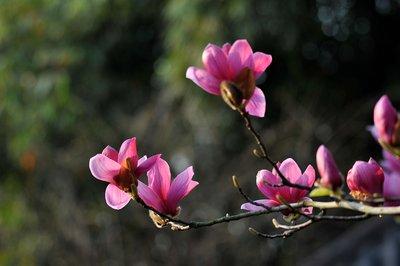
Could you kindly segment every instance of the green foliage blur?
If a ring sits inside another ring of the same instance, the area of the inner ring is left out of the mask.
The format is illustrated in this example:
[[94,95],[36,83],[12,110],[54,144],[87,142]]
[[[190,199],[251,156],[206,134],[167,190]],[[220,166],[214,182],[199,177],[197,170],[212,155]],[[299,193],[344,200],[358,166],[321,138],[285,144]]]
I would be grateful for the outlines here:
[[[197,0],[87,0],[54,1],[50,0],[0,0],[0,265],[232,265],[253,261],[257,264],[273,263],[291,266],[297,255],[323,245],[323,238],[308,247],[298,247],[297,241],[314,241],[312,234],[275,245],[256,238],[247,232],[248,222],[178,234],[153,227],[145,212],[132,204],[119,212],[109,209],[104,202],[105,185],[93,178],[88,169],[88,159],[107,145],[117,147],[128,137],[137,136],[140,154],[161,153],[169,161],[175,174],[189,165],[194,164],[200,185],[191,199],[184,203],[183,216],[201,220],[239,211],[241,200],[230,184],[231,174],[239,174],[240,180],[255,197],[260,197],[253,184],[257,170],[266,166],[252,158],[249,152],[252,146],[239,118],[218,98],[205,93],[185,78],[185,70],[192,65],[200,66],[202,49],[210,42],[220,44],[242,38],[247,38],[255,50],[272,54],[274,62],[259,82],[267,97],[267,117],[256,122],[268,143],[273,157],[279,160],[292,156],[302,164],[314,163],[314,153],[318,144],[325,143],[334,151],[344,174],[356,159],[381,158],[379,148],[365,129],[371,121],[373,103],[384,93],[388,93],[398,107],[400,102],[400,78],[399,1],[320,0],[316,1],[244,0],[223,1]],[[326,233],[327,239],[348,227],[340,225]],[[271,228],[264,222],[252,221],[263,228]],[[282,251],[293,248],[289,254]]]

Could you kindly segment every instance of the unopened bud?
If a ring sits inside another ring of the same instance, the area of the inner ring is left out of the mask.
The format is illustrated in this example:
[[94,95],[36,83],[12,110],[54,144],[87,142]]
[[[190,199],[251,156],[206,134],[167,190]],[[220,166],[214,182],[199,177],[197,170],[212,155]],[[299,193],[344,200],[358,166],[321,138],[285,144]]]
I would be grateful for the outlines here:
[[240,186],[236,176],[234,174],[232,177],[232,181],[235,188],[239,188]]
[[253,153],[256,157],[263,158],[264,157],[263,153],[259,150],[257,149],[253,149]]

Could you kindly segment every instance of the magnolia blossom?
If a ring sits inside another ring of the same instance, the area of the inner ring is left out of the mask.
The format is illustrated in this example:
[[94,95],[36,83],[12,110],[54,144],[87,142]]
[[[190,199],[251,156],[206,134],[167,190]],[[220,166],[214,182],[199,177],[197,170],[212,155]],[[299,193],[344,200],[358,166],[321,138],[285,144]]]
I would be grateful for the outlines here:
[[350,195],[351,194],[354,198],[364,200],[375,196],[376,195],[382,195],[383,191],[383,184],[385,177],[384,172],[382,168],[376,161],[371,158],[368,162],[361,161],[357,161],[349,171],[347,177],[347,182],[348,186],[351,191]]
[[139,160],[138,157],[136,145],[136,138],[132,138],[124,141],[118,151],[108,145],[101,153],[92,157],[89,162],[89,167],[93,176],[98,179],[109,183],[105,192],[105,199],[107,204],[114,209],[121,209],[131,200],[131,185],[137,185],[137,178],[150,169],[156,162],[161,155],[155,155],[149,158],[145,156]]
[[[221,84],[231,83],[240,88],[242,83],[250,84],[251,88],[248,88],[251,92],[248,100],[245,96],[244,99],[248,101],[245,106],[246,111],[253,116],[264,117],[266,108],[265,97],[261,89],[255,86],[254,80],[261,76],[272,61],[272,56],[259,52],[253,52],[247,40],[237,40],[232,45],[228,43],[224,44],[222,48],[213,44],[208,44],[203,53],[202,58],[204,69],[193,67],[189,67],[186,73],[186,77],[190,79],[208,93],[216,95],[221,95]],[[250,76],[245,74],[245,70],[250,70]]]
[[316,159],[318,171],[321,177],[321,179],[319,182],[321,186],[330,188],[334,190],[339,189],[342,184],[342,176],[330,151],[322,144],[318,149],[316,155]]
[[400,136],[399,135],[399,121],[397,112],[390,101],[389,96],[385,95],[380,98],[380,99],[376,104],[374,110],[374,126],[373,133],[376,134],[377,139],[384,142],[386,144],[391,145],[398,144]]
[[[282,184],[282,181],[277,172],[273,168],[272,172],[267,170],[262,170],[258,172],[256,180],[257,187],[266,198],[255,201],[268,207],[272,207],[281,205],[285,203],[295,203],[306,199],[308,192],[307,190],[300,189],[287,186],[273,186]],[[297,164],[292,158],[288,158],[279,165],[279,170],[288,180],[294,184],[310,187],[313,186],[315,179],[315,170],[310,164],[303,173]],[[250,203],[246,203],[241,206],[242,210],[255,211],[263,210],[263,207],[257,206]],[[309,214],[312,212],[312,208],[303,208],[303,213]]]
[[191,192],[199,183],[192,180],[194,173],[192,165],[176,176],[176,177],[171,183],[171,175],[170,168],[167,162],[160,158],[151,170],[147,172],[148,179],[148,183],[147,185],[138,180],[138,193],[140,198],[148,205],[160,212],[167,215],[176,216],[179,212],[179,202]]

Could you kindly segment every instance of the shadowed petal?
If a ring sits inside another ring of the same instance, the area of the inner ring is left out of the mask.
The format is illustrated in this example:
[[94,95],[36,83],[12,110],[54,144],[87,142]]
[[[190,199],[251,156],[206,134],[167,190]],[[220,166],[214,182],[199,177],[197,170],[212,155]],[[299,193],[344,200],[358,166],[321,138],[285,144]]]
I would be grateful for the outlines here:
[[223,52],[228,56],[229,52],[231,48],[231,44],[229,43],[225,43],[222,48]]
[[264,117],[266,109],[266,103],[265,96],[263,92],[260,88],[256,87],[252,96],[248,102],[245,108],[247,112],[251,115],[259,117]]
[[113,148],[114,147],[108,146],[102,151],[102,154],[113,160],[117,162],[118,160],[118,151]]
[[118,156],[118,161],[120,164],[124,163],[125,160],[129,158],[131,163],[133,168],[135,168],[137,164],[138,158],[136,144],[136,138],[130,138],[132,139],[128,139],[123,142],[120,148]]
[[385,171],[385,175],[387,173],[395,172],[400,173],[400,157],[397,157],[393,155],[389,152],[384,150],[383,153],[384,161],[382,162],[381,163]]
[[167,162],[161,158],[157,160],[153,164],[154,167],[149,170],[147,174],[148,176],[148,185],[164,202],[167,198],[167,195],[170,187],[171,179],[171,175],[170,168]]
[[315,170],[313,166],[312,165],[308,165],[308,166],[304,172],[303,175],[306,175],[307,177],[305,184],[302,185],[306,186],[311,187],[314,183],[316,177],[315,172]]
[[159,197],[152,189],[140,181],[138,181],[138,186],[137,188],[139,197],[148,205],[154,208],[158,211],[162,213],[165,213],[165,209],[161,199]]
[[258,188],[267,198],[272,199],[276,199],[276,195],[279,189],[278,187],[273,187],[270,185],[278,185],[281,183],[281,179],[270,172],[271,171],[265,170],[260,170],[257,174],[256,180],[256,184]]
[[272,56],[261,52],[257,52],[253,54],[254,67],[253,71],[256,79],[261,76],[269,65],[271,64],[272,60]]
[[102,154],[98,154],[96,155],[90,159],[89,163],[89,167],[91,172],[93,176],[100,180],[108,182],[113,182],[113,177],[118,175],[121,167],[120,164],[119,164],[106,156]]
[[216,78],[221,80],[230,78],[229,77],[229,66],[227,60],[227,55],[223,52],[221,48],[215,45],[211,44],[209,44],[205,49],[202,56],[202,60],[205,67],[208,72]]
[[186,74],[186,78],[190,79],[204,90],[209,93],[216,95],[220,95],[220,91],[219,84],[220,86],[220,81],[214,77],[205,70],[194,67],[189,67],[187,70]]
[[[265,210],[265,208],[261,206],[257,206],[250,203],[245,203],[241,205],[241,209],[244,210],[251,212],[253,212]],[[262,200],[256,200],[255,202],[262,204],[268,207],[273,207],[278,206],[281,204],[273,200],[268,200],[264,199]]]
[[114,209],[118,210],[122,208],[128,204],[131,198],[131,195],[121,190],[116,186],[112,184],[109,184],[106,189],[105,194],[105,198],[107,205]]
[[[287,200],[290,202],[296,202],[300,200],[301,198],[305,197],[308,193],[308,191],[303,189],[299,189],[291,187],[290,190],[290,199]],[[296,181],[295,184],[301,185],[304,186],[312,186],[308,184],[311,182],[308,180],[312,180],[312,182],[315,178],[314,176],[314,179],[308,177],[308,175],[304,174],[300,176],[299,176]]]
[[192,180],[192,178],[194,174],[193,167],[191,166],[182,172],[172,181],[168,195],[168,200],[167,198],[168,206],[173,209],[177,207],[179,201],[189,194],[193,188],[194,189],[198,184],[198,182]]
[[154,155],[148,158],[145,156],[143,157],[138,161],[138,165],[135,171],[135,175],[138,177],[139,177],[146,172],[150,170],[161,156],[161,154],[156,154],[158,155]]
[[383,194],[385,199],[394,200],[399,201],[400,199],[400,172],[395,174],[386,175],[384,181]]

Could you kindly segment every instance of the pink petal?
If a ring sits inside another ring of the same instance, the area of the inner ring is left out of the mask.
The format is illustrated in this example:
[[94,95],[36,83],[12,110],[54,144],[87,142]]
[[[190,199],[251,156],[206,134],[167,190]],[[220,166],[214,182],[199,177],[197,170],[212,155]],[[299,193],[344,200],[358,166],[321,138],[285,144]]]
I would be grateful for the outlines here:
[[264,72],[269,65],[271,64],[272,60],[272,56],[261,52],[257,52],[253,54],[254,67],[253,71],[256,79],[260,77]]
[[[274,166],[272,169],[272,173],[276,176],[279,176]],[[276,167],[278,167],[278,170],[280,168],[281,164],[282,163],[278,162],[276,163]]]
[[118,151],[116,151],[113,147],[109,146],[107,146],[102,152],[102,154],[113,160],[117,162],[118,160]]
[[128,204],[131,198],[131,195],[121,190],[116,186],[112,184],[109,184],[106,189],[105,194],[105,198],[107,205],[114,209],[118,210],[122,208]]
[[162,213],[165,213],[165,208],[163,203],[159,196],[149,187],[140,181],[138,181],[138,186],[137,188],[139,197],[149,206],[153,207],[154,208],[158,211]]
[[138,158],[136,144],[136,138],[133,137],[133,138],[125,140],[122,144],[119,151],[118,157],[118,161],[121,165],[127,158],[131,159],[132,167],[135,168],[137,164]]
[[228,79],[230,75],[229,74],[229,66],[227,60],[227,56],[220,47],[217,46],[212,44],[209,44],[205,49],[202,56],[203,63],[207,71],[216,78],[221,80]]
[[260,88],[256,87],[254,92],[252,96],[248,102],[245,108],[247,112],[251,115],[259,117],[264,117],[266,109],[266,102],[264,94]]
[[90,159],[89,163],[89,167],[91,172],[94,177],[100,180],[108,182],[113,182],[113,177],[117,176],[119,173],[121,166],[116,162],[106,156],[102,154],[98,154],[96,155]]
[[190,79],[208,93],[216,95],[220,95],[220,91],[219,84],[220,86],[220,81],[214,77],[205,70],[194,67],[189,67],[187,70],[186,74],[186,78]]
[[[138,162],[138,165],[135,171],[135,175],[138,177],[139,177],[144,173],[150,170],[161,156],[161,154],[156,154],[158,155],[154,155],[148,158],[145,156],[141,158]],[[147,159],[144,159],[145,158]]]
[[383,152],[384,161],[381,163],[385,171],[386,174],[386,172],[388,173],[395,172],[400,173],[400,158],[393,155],[389,152],[385,150]]
[[189,194],[198,184],[198,182],[192,180],[192,178],[194,174],[193,168],[194,167],[190,166],[176,177],[172,182],[170,188],[167,199],[168,205],[172,209],[177,207],[179,201]]
[[290,181],[292,182],[296,182],[298,178],[302,175],[302,173],[299,167],[295,161],[291,158],[289,158],[285,160],[281,163],[280,170],[285,177]]
[[[251,212],[253,212],[265,210],[265,208],[261,206],[257,206],[253,204],[249,203],[245,203],[241,205],[241,209],[244,210]],[[280,203],[273,200],[256,200],[255,202],[262,204],[268,207],[272,207],[279,206],[280,204]]]
[[310,187],[314,184],[315,178],[316,178],[315,171],[314,167],[310,165],[308,165],[308,166],[304,172],[303,175],[306,175],[307,179],[304,185]]
[[258,188],[267,198],[272,199],[276,199],[277,191],[278,193],[279,189],[280,188],[271,186],[272,185],[277,185],[281,184],[281,179],[267,170],[260,170],[257,174],[256,180],[256,184]]
[[384,198],[390,200],[400,200],[400,171],[399,173],[388,175],[385,176],[383,191]]
[[222,48],[223,52],[228,56],[229,52],[231,48],[231,44],[229,43],[225,43]]
[[138,161],[138,163],[137,167],[139,167],[143,162],[147,160],[147,156],[146,155],[142,156]]
[[[290,190],[290,195],[287,201],[292,203],[294,202],[298,202],[301,198],[305,197],[308,193],[308,191],[307,190],[299,189],[291,187]],[[316,178],[314,176],[314,179],[310,178],[305,174],[303,174],[293,183],[304,186],[310,186],[309,183],[310,183],[309,179],[311,179],[312,181]]]
[[171,175],[170,168],[167,162],[161,158],[155,161],[154,167],[149,170],[147,174],[148,176],[148,186],[164,201],[166,201],[171,181]]
[[243,68],[248,67],[251,69],[254,69],[253,52],[247,40],[237,40],[232,46],[230,50],[229,49],[228,62],[233,75],[236,76]]

